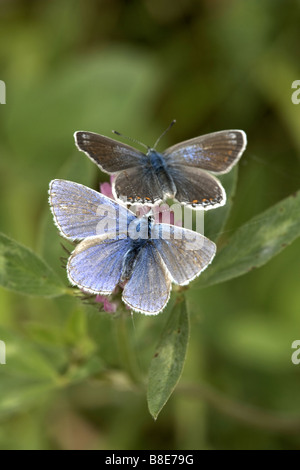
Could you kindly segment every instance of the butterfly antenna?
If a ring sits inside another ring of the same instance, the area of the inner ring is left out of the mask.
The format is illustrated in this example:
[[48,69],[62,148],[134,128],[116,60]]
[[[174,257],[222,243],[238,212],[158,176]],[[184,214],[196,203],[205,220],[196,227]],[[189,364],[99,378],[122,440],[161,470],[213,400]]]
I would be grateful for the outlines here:
[[162,138],[173,126],[176,122],[176,119],[173,119],[171,123],[169,125],[165,130],[159,137],[156,141],[154,145],[153,149],[155,149],[157,145]]
[[119,131],[112,130],[113,133],[121,137],[129,140],[137,144],[138,144],[147,149],[147,151],[150,150],[150,147],[135,139],[124,135],[118,132]]

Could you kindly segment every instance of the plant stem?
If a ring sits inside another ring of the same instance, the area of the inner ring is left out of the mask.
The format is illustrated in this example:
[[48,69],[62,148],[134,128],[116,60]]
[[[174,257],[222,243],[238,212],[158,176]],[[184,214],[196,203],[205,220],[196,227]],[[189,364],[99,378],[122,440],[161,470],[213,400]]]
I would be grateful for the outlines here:
[[181,393],[190,398],[201,399],[214,408],[226,415],[239,421],[251,426],[275,432],[280,432],[290,434],[299,433],[300,427],[300,416],[292,416],[291,414],[277,413],[250,405],[235,401],[208,385],[204,384],[199,385],[189,384],[178,386],[178,392]]
[[127,322],[129,319],[127,312],[122,311],[120,317],[116,319],[116,330],[121,362],[128,375],[135,384],[141,384],[140,371],[136,355],[131,346],[131,341],[129,341],[129,330],[127,327]]

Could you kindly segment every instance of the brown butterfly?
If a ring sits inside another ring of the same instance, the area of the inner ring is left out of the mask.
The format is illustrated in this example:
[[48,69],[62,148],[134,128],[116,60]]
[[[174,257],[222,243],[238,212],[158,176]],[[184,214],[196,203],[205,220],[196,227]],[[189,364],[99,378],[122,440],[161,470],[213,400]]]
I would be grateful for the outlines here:
[[141,204],[154,205],[168,198],[176,199],[180,204],[184,204],[196,209],[208,210],[222,206],[226,203],[226,194],[221,182],[212,174],[219,175],[229,172],[238,161],[246,148],[247,140],[245,132],[241,130],[225,130],[200,136],[177,144],[160,153],[153,148],[146,147],[148,150],[146,154],[130,146],[107,137],[92,132],[78,131],[74,134],[76,145],[82,151],[104,172],[116,175],[113,185],[113,193],[116,199],[129,204]]

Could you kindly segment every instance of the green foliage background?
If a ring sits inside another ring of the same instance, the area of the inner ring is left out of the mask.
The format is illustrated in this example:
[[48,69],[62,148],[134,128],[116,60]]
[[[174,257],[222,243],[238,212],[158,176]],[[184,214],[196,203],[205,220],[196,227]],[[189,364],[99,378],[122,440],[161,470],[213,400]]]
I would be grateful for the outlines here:
[[[0,339],[6,343],[6,365],[0,365],[0,449],[300,449],[300,367],[291,363],[292,342],[300,337],[300,196],[296,192],[300,186],[300,107],[291,102],[292,82],[300,78],[299,42],[300,6],[298,1],[263,0],[141,0],[84,0],[73,1],[1,0],[0,5],[0,77],[7,85],[6,105],[0,106],[0,220],[1,226],[0,275],[0,298]],[[233,197],[227,208],[209,212],[207,219],[207,235],[218,240],[219,255],[209,269],[185,292],[186,310],[174,304],[174,296],[165,312],[153,318],[140,315],[112,317],[68,294],[66,276],[59,259],[64,254],[46,202],[49,180],[60,176],[95,188],[106,178],[74,147],[73,131],[83,129],[110,136],[112,128],[151,145],[174,117],[178,122],[160,144],[162,148],[188,138],[221,129],[239,128],[246,131],[249,144],[236,172],[226,181]],[[189,312],[189,342],[182,378],[155,422],[149,413],[144,385],[149,368],[157,382],[157,366],[150,360],[165,337],[165,322],[180,324]],[[41,297],[22,295],[18,289],[27,294],[39,289]],[[29,267],[28,273],[19,268],[20,264]],[[21,244],[11,245],[10,238]]]

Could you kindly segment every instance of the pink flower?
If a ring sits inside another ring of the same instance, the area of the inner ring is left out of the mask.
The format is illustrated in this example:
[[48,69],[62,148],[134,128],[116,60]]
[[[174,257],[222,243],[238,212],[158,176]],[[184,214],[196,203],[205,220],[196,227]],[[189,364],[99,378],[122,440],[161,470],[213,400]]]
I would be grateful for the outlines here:
[[106,182],[100,184],[100,192],[104,195],[112,199],[114,199],[114,197],[112,191],[112,186],[113,182],[116,177],[115,175],[111,175],[110,178],[110,183]]
[[116,302],[110,302],[106,296],[98,295],[97,295],[95,299],[95,302],[98,303],[102,303],[104,311],[111,313],[115,313],[118,307],[118,303]]

